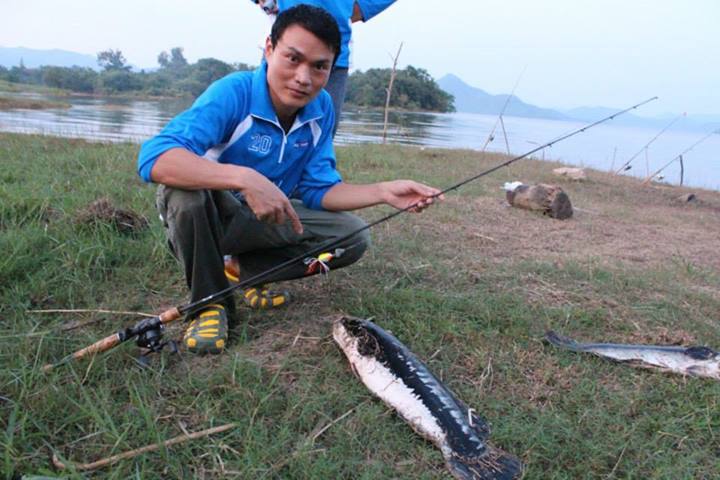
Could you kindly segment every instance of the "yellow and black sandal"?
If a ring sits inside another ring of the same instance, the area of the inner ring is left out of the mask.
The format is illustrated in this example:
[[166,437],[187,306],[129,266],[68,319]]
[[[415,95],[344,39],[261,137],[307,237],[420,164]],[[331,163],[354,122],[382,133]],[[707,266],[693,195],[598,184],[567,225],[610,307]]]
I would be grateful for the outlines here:
[[[279,307],[289,302],[290,298],[289,292],[285,291],[269,290],[266,285],[263,286],[250,288],[244,291],[244,303],[252,309],[266,309]],[[224,269],[226,277],[231,284],[237,284],[240,280],[240,266],[236,256],[226,255],[224,258]]]
[[244,295],[244,303],[251,308],[256,309],[266,309],[279,307],[289,302],[290,298],[289,292],[282,290],[270,290],[267,285],[255,287],[245,290]]
[[193,353],[204,354],[208,353],[217,354],[221,353],[224,349],[227,342],[228,334],[228,325],[226,312],[222,305],[212,304],[202,311],[199,314],[195,319],[191,321],[184,335],[183,341],[188,350]]

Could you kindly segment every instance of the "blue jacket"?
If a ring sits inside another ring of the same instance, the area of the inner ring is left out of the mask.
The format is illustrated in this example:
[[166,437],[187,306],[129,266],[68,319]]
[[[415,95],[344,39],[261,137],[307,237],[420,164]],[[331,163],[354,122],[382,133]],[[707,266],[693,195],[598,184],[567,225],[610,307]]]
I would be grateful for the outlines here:
[[336,67],[348,68],[350,60],[350,43],[352,35],[351,18],[355,1],[357,2],[363,14],[363,19],[365,22],[390,6],[395,0],[278,0],[278,8],[280,12],[298,4],[308,4],[322,8],[329,12],[337,21],[341,36],[341,50],[336,63]]
[[235,72],[213,83],[194,103],[192,107],[171,120],[159,134],[142,145],[138,160],[138,174],[147,182],[151,182],[151,171],[158,157],[170,149],[180,147],[216,162],[250,167],[262,174],[276,185],[290,198],[300,198],[307,207],[320,210],[325,193],[334,185],[342,181],[337,169],[332,140],[334,113],[330,96],[324,90],[297,114],[295,122],[287,135],[281,127],[271,102],[266,79],[266,64],[251,72]]
[[359,6],[363,16],[363,21],[367,21],[386,9],[397,0],[356,0]]

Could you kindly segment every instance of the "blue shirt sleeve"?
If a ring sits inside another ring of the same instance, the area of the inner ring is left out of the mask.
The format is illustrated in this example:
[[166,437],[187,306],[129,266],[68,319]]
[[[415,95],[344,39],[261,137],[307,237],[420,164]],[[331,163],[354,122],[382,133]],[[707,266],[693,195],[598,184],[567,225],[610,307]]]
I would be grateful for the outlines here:
[[172,119],[160,133],[143,144],[138,157],[137,172],[145,182],[151,182],[151,171],[160,155],[173,148],[183,148],[201,156],[211,148],[226,141],[231,134],[238,122],[238,112],[242,107],[242,97],[239,93],[242,89],[238,87],[237,82],[244,80],[227,76],[213,83],[194,103],[191,108]]
[[327,98],[326,104],[327,108],[321,126],[322,133],[312,156],[305,166],[303,173],[296,189],[296,194],[308,208],[316,210],[323,210],[322,201],[327,191],[342,180],[340,175],[336,168],[336,160],[333,146],[332,129],[334,122],[334,113],[329,95],[326,94]]
[[361,11],[365,22],[374,17],[386,9],[393,4],[396,0],[356,0]]

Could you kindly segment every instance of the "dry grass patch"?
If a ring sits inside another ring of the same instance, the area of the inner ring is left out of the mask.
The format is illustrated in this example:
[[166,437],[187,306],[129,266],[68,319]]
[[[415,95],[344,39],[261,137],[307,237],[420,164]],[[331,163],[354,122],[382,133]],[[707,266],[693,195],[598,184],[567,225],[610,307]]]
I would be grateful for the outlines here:
[[19,97],[8,97],[0,96],[0,110],[25,109],[39,110],[40,109],[66,109],[71,107],[71,105],[66,103]]

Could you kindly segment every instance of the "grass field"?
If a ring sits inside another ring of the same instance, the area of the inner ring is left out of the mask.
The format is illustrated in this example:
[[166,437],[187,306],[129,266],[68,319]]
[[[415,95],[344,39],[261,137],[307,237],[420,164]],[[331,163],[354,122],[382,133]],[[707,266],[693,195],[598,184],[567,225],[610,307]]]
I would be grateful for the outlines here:
[[[286,285],[297,300],[287,308],[261,314],[240,307],[241,319],[223,356],[203,357],[165,352],[152,358],[149,370],[136,366],[137,347],[129,343],[92,359],[43,373],[40,367],[141,319],[138,314],[100,313],[104,311],[156,313],[187,301],[181,269],[167,249],[153,204],[154,187],[142,184],[134,172],[137,145],[106,145],[49,137],[0,134],[0,403],[0,471],[6,479],[26,474],[55,475],[49,458],[52,451],[67,462],[89,462],[191,432],[234,422],[233,430],[126,460],[88,475],[71,468],[62,474],[67,478],[277,478],[304,479],[447,478],[442,456],[357,381],[330,335],[330,321],[339,314],[370,317],[396,335],[464,400],[492,423],[492,444],[522,458],[528,479],[711,479],[720,477],[720,383],[641,370],[559,350],[541,342],[547,328],[584,341],[703,344],[720,349],[720,193],[695,190],[700,202],[686,205],[674,199],[691,190],[664,186],[644,187],[632,179],[591,171],[587,182],[573,183],[551,177],[552,164],[528,159],[472,183],[422,215],[403,215],[372,230],[374,246],[356,266]],[[506,159],[501,154],[356,145],[339,149],[338,162],[346,179],[356,183],[408,176],[443,188]],[[573,219],[562,222],[505,206],[501,184],[512,180],[561,184],[577,209]],[[123,234],[107,222],[84,223],[88,204],[103,197],[150,220],[150,228]],[[369,221],[389,212],[383,207],[361,212]],[[170,339],[182,335],[180,321],[167,329]],[[47,309],[89,310],[93,312],[43,313]]]

